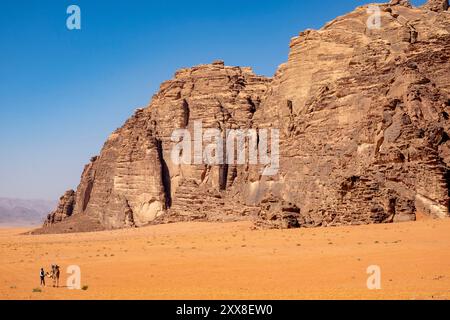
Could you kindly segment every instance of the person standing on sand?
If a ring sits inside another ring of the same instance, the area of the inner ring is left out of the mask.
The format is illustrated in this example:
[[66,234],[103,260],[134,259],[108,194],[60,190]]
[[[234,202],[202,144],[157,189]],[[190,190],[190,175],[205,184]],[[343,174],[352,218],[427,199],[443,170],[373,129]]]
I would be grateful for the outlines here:
[[45,286],[45,278],[46,274],[43,268],[41,268],[40,273],[40,284],[41,286]]

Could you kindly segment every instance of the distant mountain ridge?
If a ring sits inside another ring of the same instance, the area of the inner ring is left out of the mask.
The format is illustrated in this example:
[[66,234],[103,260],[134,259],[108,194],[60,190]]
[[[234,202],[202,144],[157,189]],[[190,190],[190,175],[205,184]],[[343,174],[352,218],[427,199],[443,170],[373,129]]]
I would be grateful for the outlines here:
[[6,198],[0,197],[0,225],[21,226],[39,225],[45,217],[50,213],[56,204],[56,201],[33,199],[22,199]]

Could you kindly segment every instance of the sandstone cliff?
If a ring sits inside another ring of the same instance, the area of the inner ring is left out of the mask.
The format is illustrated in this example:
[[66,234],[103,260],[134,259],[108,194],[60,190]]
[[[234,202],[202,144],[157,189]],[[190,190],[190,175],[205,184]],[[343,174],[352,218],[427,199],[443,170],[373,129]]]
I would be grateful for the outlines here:
[[[449,133],[450,91],[450,14],[447,1],[432,0],[420,8],[414,8],[406,1],[394,1],[378,6],[381,13],[380,28],[368,28],[368,7],[364,6],[329,23],[320,30],[307,30],[291,40],[289,60],[279,68],[273,79],[255,75],[250,68],[228,67],[221,61],[178,71],[174,79],[164,83],[147,108],[138,110],[124,125],[110,136],[98,157],[94,157],[84,170],[78,190],[65,193],[56,211],[47,218],[43,232],[76,231],[78,225],[109,229],[185,220],[226,221],[249,219],[256,221],[258,226],[279,228],[391,222],[415,220],[418,213],[442,218],[449,215],[450,151]],[[216,128],[225,136],[228,129],[280,129],[279,170],[275,176],[262,176],[262,166],[251,165],[248,159],[244,165],[173,164],[171,155],[175,142],[171,141],[172,131],[183,127],[193,133],[195,121],[202,121],[203,129]]]

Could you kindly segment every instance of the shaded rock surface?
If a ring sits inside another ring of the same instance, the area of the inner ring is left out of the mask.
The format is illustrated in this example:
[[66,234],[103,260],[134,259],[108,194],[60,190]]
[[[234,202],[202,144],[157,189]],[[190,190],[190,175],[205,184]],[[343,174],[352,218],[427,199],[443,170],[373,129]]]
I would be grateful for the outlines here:
[[[306,30],[291,40],[288,61],[280,67],[273,79],[255,75],[250,68],[228,67],[221,61],[178,71],[173,80],[164,82],[148,107],[138,110],[124,125],[110,136],[98,157],[94,157],[85,168],[77,192],[64,195],[58,208],[47,220],[46,228],[78,216],[87,216],[106,229],[143,226],[148,224],[198,220],[217,221],[255,220],[260,227],[307,227],[408,221],[415,220],[418,212],[436,217],[448,217],[450,148],[449,136],[450,88],[450,14],[447,1],[430,1],[421,8],[412,7],[408,1],[392,1],[381,6],[381,29],[367,28],[367,5],[332,21],[319,30]],[[202,120],[203,129],[216,128],[225,136],[228,129],[280,129],[280,170],[276,176],[261,176],[262,166],[251,165],[247,159],[245,165],[174,164],[171,160],[171,153],[175,144],[170,138],[175,129],[186,128],[194,135],[194,123]]]
[[449,9],[449,4],[448,0],[429,0],[423,7],[430,10],[438,12],[443,11],[445,11]]
[[57,206],[56,210],[52,212],[47,216],[44,226],[50,226],[54,224],[59,223],[68,218],[72,216],[74,210],[75,202],[75,191],[69,190],[61,197]]

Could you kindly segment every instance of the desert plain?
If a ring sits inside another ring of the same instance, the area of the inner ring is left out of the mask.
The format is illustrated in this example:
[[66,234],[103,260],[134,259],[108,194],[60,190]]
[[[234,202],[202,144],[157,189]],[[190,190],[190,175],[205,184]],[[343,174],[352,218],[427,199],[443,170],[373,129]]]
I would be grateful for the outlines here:
[[[450,219],[442,220],[426,219],[408,223],[283,230],[252,230],[252,223],[182,223],[152,226],[138,229],[57,235],[27,235],[29,228],[0,228],[0,299],[184,299],[440,299],[450,299]],[[53,262],[61,266],[60,288],[53,288],[49,278],[46,286],[39,292],[39,272],[41,266],[48,270]],[[81,283],[85,290],[71,290],[66,287],[66,268],[70,265],[79,265],[81,272]],[[367,289],[367,268],[372,265],[381,267],[381,290]]]

